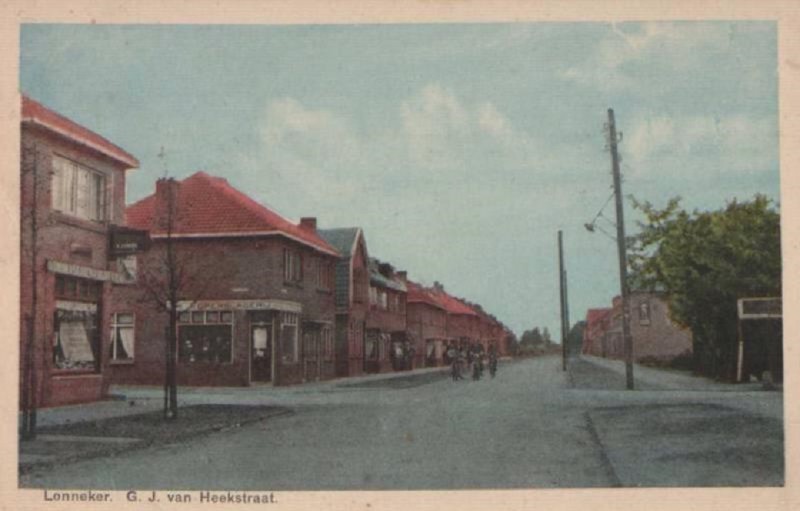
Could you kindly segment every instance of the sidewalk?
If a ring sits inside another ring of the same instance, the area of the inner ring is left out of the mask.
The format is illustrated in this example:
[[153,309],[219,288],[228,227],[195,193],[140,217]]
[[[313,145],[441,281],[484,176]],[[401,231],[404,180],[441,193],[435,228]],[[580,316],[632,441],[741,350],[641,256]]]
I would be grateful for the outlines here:
[[[178,392],[180,405],[218,403],[253,400],[262,401],[266,399],[287,402],[296,396],[329,393],[348,389],[359,390],[362,384],[389,380],[415,378],[433,373],[449,371],[446,367],[416,369],[412,371],[391,372],[313,382],[298,385],[274,387],[270,385],[256,385],[248,387],[179,387]],[[113,385],[109,391],[110,399],[103,401],[41,409],[37,413],[38,426],[44,427],[96,421],[105,419],[142,414],[163,409],[163,386],[131,386]]]
[[[736,392],[764,390],[762,383],[741,383],[737,384],[720,382],[699,376],[695,376],[686,371],[653,368],[633,363],[634,387],[639,390],[705,391],[717,391]],[[580,364],[589,364],[599,369],[604,376],[599,383],[604,388],[613,389],[624,388],[625,382],[625,365],[624,361],[585,355],[570,359],[570,372],[580,372]],[[594,382],[589,382],[591,388],[599,388],[590,384]],[[577,382],[577,387],[583,387]],[[583,381],[579,383],[587,384]]]
[[177,423],[166,423],[160,418],[163,407],[163,388],[154,386],[113,386],[110,391],[111,398],[103,401],[43,409],[37,412],[38,434],[36,440],[19,442],[19,471],[23,473],[36,469],[73,462],[77,460],[111,455],[129,450],[168,443],[181,442],[197,436],[292,412],[292,406],[299,404],[330,399],[331,393],[345,393],[349,390],[369,392],[374,389],[402,389],[426,383],[432,379],[445,378],[449,368],[437,367],[408,371],[374,374],[282,387],[259,385],[248,387],[180,387],[178,391],[180,406],[179,417]]

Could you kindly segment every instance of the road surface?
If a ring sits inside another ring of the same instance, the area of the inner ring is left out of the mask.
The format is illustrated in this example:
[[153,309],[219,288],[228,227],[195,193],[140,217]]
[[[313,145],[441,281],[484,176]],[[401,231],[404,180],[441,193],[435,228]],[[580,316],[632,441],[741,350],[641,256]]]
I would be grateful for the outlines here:
[[345,380],[285,390],[268,387],[185,393],[182,402],[228,402],[290,406],[296,413],[182,443],[130,452],[110,458],[85,461],[21,476],[21,487],[119,489],[342,490],[601,487],[636,486],[746,486],[781,485],[783,481],[782,393],[714,386],[667,391],[643,382],[639,391],[617,390],[615,376],[603,367],[579,360],[572,363],[569,375],[562,372],[559,358],[547,357],[502,364],[497,379],[455,381],[429,374],[397,380],[350,382]]

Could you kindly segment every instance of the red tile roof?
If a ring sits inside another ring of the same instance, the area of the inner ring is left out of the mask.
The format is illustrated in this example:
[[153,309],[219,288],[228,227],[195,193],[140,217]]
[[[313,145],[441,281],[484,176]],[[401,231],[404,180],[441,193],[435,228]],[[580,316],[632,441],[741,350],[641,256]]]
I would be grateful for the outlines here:
[[433,290],[432,292],[436,299],[440,301],[449,314],[454,314],[475,316],[479,316],[473,309],[461,301],[442,290]]
[[[231,186],[226,179],[212,176],[202,171],[190,176],[181,181],[177,181],[177,198],[176,202],[177,216],[173,230],[174,236],[211,237],[281,235],[309,246],[319,251],[338,256],[337,250],[321,238],[316,232],[293,223]],[[156,221],[156,195],[155,193],[129,206],[126,211],[127,223],[132,227],[149,230],[154,237],[167,233]]]
[[128,168],[139,168],[139,162],[136,158],[116,145],[94,132],[61,115],[22,94],[22,106],[21,121],[41,126],[76,143],[86,146],[124,165]]
[[407,303],[423,303],[446,311],[446,307],[430,292],[430,290],[423,287],[419,284],[411,281],[407,281]]

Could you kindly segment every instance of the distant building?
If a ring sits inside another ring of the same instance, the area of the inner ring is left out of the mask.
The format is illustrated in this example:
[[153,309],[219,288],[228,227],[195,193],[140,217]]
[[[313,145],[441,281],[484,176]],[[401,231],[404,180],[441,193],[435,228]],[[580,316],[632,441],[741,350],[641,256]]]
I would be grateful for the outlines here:
[[584,336],[582,350],[583,354],[605,357],[607,356],[606,335],[609,329],[611,310],[610,308],[602,308],[598,309],[588,309],[586,317],[586,326],[584,330]]
[[436,281],[431,291],[433,295],[445,308],[447,312],[447,332],[448,340],[455,342],[457,346],[467,348],[476,342],[481,340],[480,325],[480,316],[474,309],[446,292],[443,285]]
[[199,172],[183,180],[162,179],[157,182],[155,193],[131,205],[127,211],[129,225],[150,231],[153,247],[139,257],[137,286],[118,286],[115,313],[118,328],[126,328],[130,346],[125,357],[113,360],[113,382],[131,384],[163,384],[165,369],[165,331],[168,325],[168,315],[151,300],[156,274],[164,275],[167,239],[171,235],[184,285],[178,308],[178,383],[182,385],[226,385],[237,386],[264,383],[283,385],[329,378],[335,375],[334,326],[334,267],[340,254],[316,232],[316,218],[304,218],[296,225],[231,186],[226,180]]
[[[639,291],[633,291],[630,296],[630,327],[634,361],[667,362],[678,356],[692,354],[692,336],[690,331],[671,320],[667,302],[660,293]],[[620,297],[615,297],[611,308],[603,309],[591,309],[587,312],[583,346],[583,353],[600,357],[624,359],[625,353],[622,332],[622,301]]]
[[407,299],[406,272],[398,272],[391,264],[371,258],[369,262],[369,309],[366,322],[367,326],[364,353],[364,364],[365,372],[373,373],[410,368],[408,361],[410,353],[406,337],[406,303]]
[[21,123],[21,206],[20,386],[23,396],[32,391],[31,404],[38,406],[51,406],[98,400],[106,395],[109,382],[110,341],[115,318],[110,309],[112,282],[126,280],[121,261],[109,251],[115,227],[124,224],[126,171],[139,166],[137,159],[103,137],[23,95]]
[[342,256],[336,264],[334,289],[336,308],[336,326],[335,331],[336,347],[336,376],[356,376],[364,373],[364,351],[367,313],[369,309],[369,259],[366,243],[362,229],[355,227],[319,230],[319,235],[340,252]]
[[448,340],[447,333],[447,309],[429,290],[417,283],[408,280],[407,309],[407,327],[408,337],[415,347],[416,356],[414,364],[418,367],[432,367],[442,365]]

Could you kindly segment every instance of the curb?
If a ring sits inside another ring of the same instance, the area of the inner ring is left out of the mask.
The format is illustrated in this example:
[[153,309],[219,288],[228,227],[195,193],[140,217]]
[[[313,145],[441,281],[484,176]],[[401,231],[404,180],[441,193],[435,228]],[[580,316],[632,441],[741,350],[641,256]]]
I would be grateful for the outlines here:
[[[117,445],[112,445],[109,449],[83,453],[75,453],[49,460],[41,460],[28,463],[18,462],[18,475],[28,474],[36,470],[49,469],[81,461],[99,458],[113,457],[119,454],[140,450],[159,445],[169,445],[183,442],[215,433],[239,428],[243,426],[282,416],[295,415],[295,410],[284,407],[272,407],[272,411],[260,416],[246,419],[231,424],[215,425],[189,432],[180,438],[162,441],[160,438],[140,439],[136,442]],[[19,442],[20,448],[25,442]],[[146,412],[140,415],[153,412]]]

